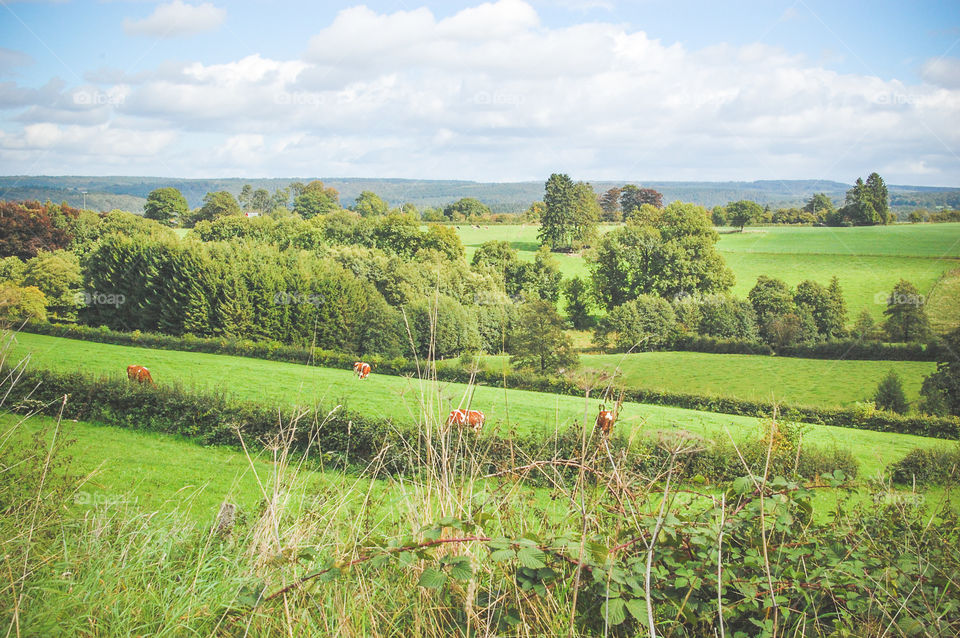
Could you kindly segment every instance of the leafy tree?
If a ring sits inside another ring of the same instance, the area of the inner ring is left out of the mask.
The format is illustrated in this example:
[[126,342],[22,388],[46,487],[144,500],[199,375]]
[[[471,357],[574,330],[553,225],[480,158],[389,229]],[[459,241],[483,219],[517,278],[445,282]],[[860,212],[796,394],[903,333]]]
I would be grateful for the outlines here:
[[249,210],[251,206],[253,190],[251,184],[244,184],[238,197],[237,197],[239,205],[241,206],[242,210]]
[[216,191],[218,192],[207,193],[203,199],[203,205],[200,209],[195,221],[207,220],[212,221],[227,216],[239,216],[241,212],[239,204],[234,196],[230,193],[226,191]]
[[82,272],[77,257],[69,251],[61,250],[53,252],[41,252],[26,263],[23,278],[24,285],[36,287],[43,293],[49,307],[57,307],[61,314],[70,315],[75,309],[77,296],[82,284]]
[[621,194],[623,189],[615,187],[606,191],[599,199],[600,206],[603,212],[601,217],[602,221],[615,222],[621,221],[622,217],[622,210],[620,200]]
[[632,184],[628,184],[623,187],[620,199],[621,208],[625,216],[628,215],[631,211],[636,210],[647,204],[659,209],[663,207],[663,199],[662,194],[653,189],[647,188],[640,188]]
[[272,196],[272,200],[270,208],[272,210],[281,209],[285,210],[288,209],[290,198],[290,188],[281,188],[277,187]]
[[434,250],[443,254],[447,259],[454,260],[460,260],[464,258],[465,250],[459,236],[454,228],[449,226],[435,225],[431,225],[422,239],[421,245],[421,249]]
[[251,197],[250,204],[251,209],[264,214],[269,213],[273,209],[274,201],[270,194],[266,189],[261,188],[254,191]]
[[926,211],[921,209],[917,209],[910,212],[908,216],[908,220],[912,223],[920,223],[928,221],[929,213]]
[[834,213],[836,209],[831,198],[824,193],[815,193],[807,202],[803,208],[804,211],[813,215],[818,220],[826,218],[826,216]]
[[[816,321],[808,305],[798,306],[794,300],[794,294],[786,284],[781,280],[762,275],[748,294],[748,298],[756,313],[761,338],[772,346],[778,348],[816,340],[819,334]],[[802,295],[801,299],[806,299],[806,295]]]
[[709,293],[726,291],[733,283],[733,274],[726,266],[715,245],[719,237],[710,224],[706,210],[696,205],[674,202],[654,215],[641,221],[632,222],[603,236],[590,257],[591,280],[599,303],[609,310],[643,294],[673,297],[680,294]]
[[794,301],[798,309],[804,309],[809,312],[816,325],[817,331],[824,339],[832,339],[842,336],[846,319],[845,303],[836,277],[833,277],[829,289],[809,280],[802,281],[797,287],[794,296]]
[[72,236],[69,227],[71,221],[79,218],[79,211],[65,205],[58,207],[48,204],[41,205],[38,201],[15,202],[0,201],[0,257],[15,256],[25,260],[33,257],[41,250],[51,251],[67,247],[71,244]]
[[487,217],[492,214],[490,208],[475,198],[468,197],[461,199],[446,206],[443,210],[443,214],[447,219],[455,221],[477,217]]
[[595,233],[596,222],[600,215],[600,208],[595,194],[589,184],[581,182],[575,184],[566,174],[552,174],[545,184],[544,209],[540,218],[541,227],[538,236],[541,244],[549,246],[551,250],[565,250],[573,248],[590,239]]
[[888,190],[881,176],[878,173],[874,172],[868,176],[865,186],[868,199],[880,218],[880,223],[887,224],[889,217],[889,197]]
[[480,345],[480,337],[475,316],[459,302],[446,296],[441,295],[435,304],[423,299],[410,304],[405,309],[418,355],[422,358],[427,358],[432,355],[438,359],[456,356],[465,351],[476,351]]
[[726,214],[730,224],[735,227],[739,227],[742,233],[745,226],[760,219],[763,214],[763,209],[755,202],[747,200],[742,200],[730,203],[725,208]]
[[944,347],[939,350],[942,354],[937,363],[937,370],[924,379],[921,390],[924,411],[930,414],[937,415],[951,414],[960,417],[960,353],[960,328],[957,328],[944,338]]
[[189,208],[186,200],[178,189],[171,187],[164,187],[152,191],[148,194],[144,209],[144,216],[168,226],[174,226],[188,215]]
[[298,182],[291,184],[291,190],[295,192],[299,191],[294,200],[293,211],[305,219],[309,219],[319,215],[339,210],[339,193],[331,187],[325,187],[322,181],[315,180],[304,186]]
[[591,323],[590,313],[592,301],[588,285],[580,276],[564,281],[562,287],[564,297],[566,301],[566,312],[575,329],[582,330],[588,328]]
[[769,317],[787,314],[795,310],[795,306],[792,292],[785,282],[779,279],[769,277],[765,275],[759,276],[755,285],[748,294],[748,298],[752,305],[759,321],[763,322]]
[[929,321],[924,307],[925,299],[910,282],[901,279],[894,287],[887,300],[887,306],[884,312],[886,319],[883,325],[883,329],[890,340],[896,342],[925,341],[930,335]]
[[866,183],[859,177],[853,186],[846,194],[845,205],[836,214],[827,216],[827,222],[834,226],[839,222],[847,222],[856,226],[883,224],[888,223],[889,203],[889,197],[887,188],[882,178],[875,172],[869,175]]
[[355,200],[354,206],[350,208],[362,216],[360,217],[369,217],[386,215],[389,211],[389,204],[374,192],[364,190],[360,193]]
[[851,330],[851,334],[856,338],[862,340],[871,339],[876,329],[876,323],[870,313],[867,309],[863,309],[857,317]]
[[471,263],[476,268],[487,268],[502,277],[506,294],[514,297],[520,294],[524,287],[526,271],[526,264],[520,261],[518,253],[509,242],[500,240],[491,240],[482,244],[474,254]]
[[528,298],[537,298],[556,304],[559,298],[562,275],[555,259],[546,246],[542,246],[535,255],[534,263],[524,263],[521,271],[522,283],[522,289]]
[[725,294],[703,296],[699,304],[699,319],[696,328],[699,335],[728,339],[756,340],[758,336],[758,330],[756,314],[751,303]]
[[511,331],[508,343],[508,351],[511,355],[511,363],[520,368],[531,368],[543,374],[552,373],[578,365],[578,359],[568,335],[563,331],[563,322],[554,304],[544,300],[531,300],[520,307],[517,319]]
[[3,283],[0,286],[0,317],[16,320],[32,319],[41,321],[46,319],[46,298],[38,288],[31,286],[22,287]]
[[8,283],[17,286],[22,285],[24,273],[26,265],[19,257],[11,256],[9,257],[0,258],[0,283]]
[[893,370],[891,370],[879,383],[873,399],[875,404],[878,409],[891,411],[901,415],[907,413],[908,409],[908,403],[904,392],[901,377]]
[[598,327],[596,341],[601,344],[606,344],[612,333],[615,349],[619,351],[644,351],[657,350],[671,345],[677,335],[676,316],[670,304],[662,298],[650,295],[642,295],[637,298],[613,309],[608,316]]
[[729,218],[725,207],[721,206],[714,206],[711,210],[711,221],[716,226],[726,226],[729,222]]

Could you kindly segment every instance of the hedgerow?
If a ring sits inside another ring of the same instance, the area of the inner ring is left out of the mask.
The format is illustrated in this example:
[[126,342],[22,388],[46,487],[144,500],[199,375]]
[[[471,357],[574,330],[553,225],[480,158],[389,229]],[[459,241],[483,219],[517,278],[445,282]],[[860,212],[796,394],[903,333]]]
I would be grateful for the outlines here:
[[[904,416],[884,411],[853,408],[834,408],[781,404],[722,396],[702,395],[630,387],[623,392],[625,401],[753,417],[764,417],[776,411],[788,418],[809,423],[950,439],[960,439],[960,419],[954,417]],[[114,344],[162,349],[222,354],[337,368],[349,368],[356,359],[353,355],[321,349],[286,345],[273,341],[254,341],[246,339],[220,338],[174,337],[157,333],[123,332],[101,327],[68,326],[43,322],[29,322],[21,328],[25,332]],[[475,382],[479,384],[583,397],[585,391],[578,383],[566,377],[545,376],[524,372],[499,373],[454,366],[436,368],[435,373],[439,380],[464,383]],[[423,373],[417,363],[401,357],[386,358],[373,355],[364,358],[378,374],[402,375]]]
[[[415,475],[421,472],[426,444],[425,429],[343,410],[337,406],[318,404],[279,412],[275,407],[237,400],[228,395],[201,392],[178,385],[146,386],[120,379],[89,376],[79,372],[65,373],[39,369],[25,372],[4,403],[20,411],[35,410],[51,414],[62,412],[65,418],[106,423],[135,430],[151,431],[188,437],[206,445],[239,445],[241,434],[250,443],[268,444],[280,434],[281,425],[297,419],[300,424],[290,444],[304,450],[312,443],[325,466],[360,468],[375,460],[387,474]],[[574,426],[561,430],[518,435],[514,432],[482,434],[479,442],[480,460],[490,473],[504,472],[530,461],[575,458],[580,454],[584,433]],[[740,459],[741,454],[752,472],[763,472],[767,451],[762,441],[745,441],[735,449],[732,444],[704,440],[680,458],[681,475],[722,484],[743,475],[746,470]],[[814,479],[824,473],[839,469],[851,478],[857,475],[857,465],[849,451],[819,449],[805,446],[797,457],[793,451],[772,454],[773,466],[782,474]],[[608,440],[611,456],[625,459],[625,466],[644,474],[654,474],[670,456],[669,445],[647,438],[632,442],[620,434]]]

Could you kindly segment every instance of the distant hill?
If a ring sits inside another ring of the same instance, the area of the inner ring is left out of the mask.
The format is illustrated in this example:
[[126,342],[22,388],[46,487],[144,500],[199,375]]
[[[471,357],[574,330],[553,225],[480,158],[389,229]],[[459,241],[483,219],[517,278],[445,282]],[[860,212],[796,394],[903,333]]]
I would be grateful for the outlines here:
[[[162,178],[158,177],[4,176],[0,178],[0,199],[11,200],[36,199],[43,201],[66,202],[74,206],[82,206],[84,189],[88,208],[105,211],[117,208],[141,213],[147,194],[158,187],[175,186],[183,193],[191,207],[198,207],[207,192],[226,190],[237,196],[244,184],[273,191],[298,181],[306,183],[316,178],[245,179],[241,178],[202,179]],[[543,182],[490,183],[454,180],[372,179],[365,178],[320,178],[325,184],[339,190],[343,206],[349,206],[362,190],[374,191],[394,206],[409,202],[419,207],[440,207],[463,197],[475,197],[497,212],[520,212],[543,197]],[[748,182],[675,182],[671,181],[619,182],[601,180],[591,182],[598,194],[612,187],[631,183],[661,191],[666,202],[681,200],[709,207],[743,199],[774,207],[802,205],[813,193],[824,192],[840,205],[851,185],[827,180],[767,180]],[[947,207],[960,209],[960,188],[889,185],[892,207],[902,209]]]

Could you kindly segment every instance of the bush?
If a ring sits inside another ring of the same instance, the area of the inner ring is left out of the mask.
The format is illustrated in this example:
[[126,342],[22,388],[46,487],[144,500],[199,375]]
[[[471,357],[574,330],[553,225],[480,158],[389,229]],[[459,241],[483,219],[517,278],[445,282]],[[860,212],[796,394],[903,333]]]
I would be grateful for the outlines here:
[[901,415],[906,413],[908,409],[908,405],[900,377],[895,371],[891,370],[886,377],[882,379],[877,388],[874,398],[874,403],[878,409],[891,411]]
[[613,309],[599,330],[602,334],[613,333],[614,346],[617,351],[639,351],[658,350],[670,345],[676,337],[676,317],[673,309],[667,301],[660,297],[649,295],[640,296]]
[[892,465],[890,469],[891,477],[895,483],[907,485],[915,484],[920,485],[932,484],[937,485],[948,485],[960,482],[960,445],[945,449],[914,448],[901,460]]

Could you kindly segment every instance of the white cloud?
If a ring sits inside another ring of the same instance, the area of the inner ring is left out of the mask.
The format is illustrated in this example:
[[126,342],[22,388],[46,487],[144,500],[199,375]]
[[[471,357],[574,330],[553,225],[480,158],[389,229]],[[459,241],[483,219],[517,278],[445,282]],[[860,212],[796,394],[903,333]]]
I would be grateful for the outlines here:
[[927,60],[921,68],[921,75],[925,81],[938,86],[951,89],[960,89],[960,59],[954,58],[941,57]]
[[226,10],[216,7],[210,3],[191,5],[179,0],[174,0],[169,3],[159,5],[149,17],[141,20],[126,19],[123,24],[125,33],[132,35],[140,35],[161,38],[170,38],[188,36],[216,29],[226,18]]
[[[89,86],[59,90],[66,96],[98,89],[98,103],[85,110],[61,96],[21,115],[25,130],[5,136],[3,145],[39,149],[68,144],[70,126],[85,127],[101,136],[116,128],[121,141],[143,135],[146,144],[153,143],[168,175],[343,175],[489,179],[500,180],[541,179],[557,169],[585,179],[706,179],[829,178],[849,181],[885,165],[893,174],[883,176],[893,184],[920,175],[940,183],[955,183],[960,175],[960,162],[952,149],[960,147],[960,87],[952,84],[950,62],[927,65],[924,84],[915,85],[863,75],[839,73],[770,45],[692,47],[676,44],[668,46],[647,34],[616,23],[592,22],[561,28],[544,27],[532,6],[519,0],[481,4],[440,20],[426,8],[382,14],[362,6],[343,10],[311,39],[302,59],[276,60],[253,54],[225,64],[169,63],[133,75],[105,68],[86,75]],[[34,98],[16,85],[0,85],[0,104],[25,105]],[[157,147],[156,131],[178,131]]]

